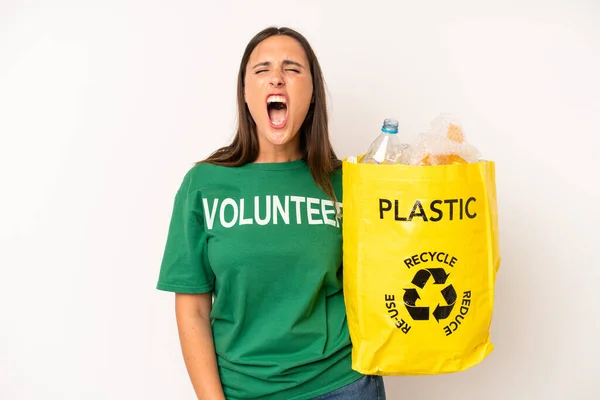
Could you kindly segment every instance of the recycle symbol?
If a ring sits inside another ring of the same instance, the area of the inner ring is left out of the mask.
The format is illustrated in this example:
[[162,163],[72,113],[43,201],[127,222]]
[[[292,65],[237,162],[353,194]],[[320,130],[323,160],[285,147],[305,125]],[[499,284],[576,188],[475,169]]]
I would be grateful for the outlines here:
[[[429,320],[430,311],[430,307],[426,306],[417,306],[416,303],[420,298],[418,291],[414,288],[405,289],[403,300],[406,307],[413,320]],[[433,285],[444,285],[449,275],[441,268],[431,268],[418,270],[411,283],[421,289],[423,289],[431,277],[433,277]],[[455,304],[457,297],[456,292],[451,283],[440,291],[446,303],[447,304],[443,305],[438,304],[432,313],[437,322],[441,320],[449,317]]]

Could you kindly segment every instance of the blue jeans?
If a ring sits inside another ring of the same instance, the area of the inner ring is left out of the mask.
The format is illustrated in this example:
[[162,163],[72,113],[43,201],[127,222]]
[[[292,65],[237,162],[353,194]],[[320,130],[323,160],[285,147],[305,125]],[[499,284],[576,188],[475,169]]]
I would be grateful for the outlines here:
[[329,393],[320,396],[312,400],[386,400],[385,388],[382,376],[366,375],[354,382]]

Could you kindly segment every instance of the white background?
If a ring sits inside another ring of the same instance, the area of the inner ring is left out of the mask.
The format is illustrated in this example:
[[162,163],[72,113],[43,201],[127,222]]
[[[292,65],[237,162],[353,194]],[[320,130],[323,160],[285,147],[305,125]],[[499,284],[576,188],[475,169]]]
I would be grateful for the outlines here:
[[600,399],[600,301],[597,290],[600,279],[600,201],[598,156],[600,149],[600,4],[596,0],[412,1],[223,1],[164,0],[40,1],[0,0],[0,400],[42,399],[193,399],[193,393],[181,358],[174,319],[172,295],[154,290],[174,194],[187,168],[231,138],[235,124],[235,88],[237,67],[247,40],[267,25],[289,25],[306,35],[320,59],[328,85],[332,139],[340,158],[364,151],[387,116],[399,119],[401,131],[408,139],[423,130],[439,112],[454,112],[462,119],[468,139],[489,159],[496,160],[502,255],[492,333],[496,350],[481,364],[463,373],[431,377],[386,377],[388,399]]

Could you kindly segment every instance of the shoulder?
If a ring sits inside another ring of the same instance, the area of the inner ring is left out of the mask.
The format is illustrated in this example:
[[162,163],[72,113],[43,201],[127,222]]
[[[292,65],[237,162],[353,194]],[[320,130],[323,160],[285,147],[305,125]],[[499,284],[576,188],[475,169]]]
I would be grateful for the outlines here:
[[342,174],[343,172],[341,168],[340,168],[336,170],[331,174],[331,179],[333,184],[340,183],[341,185],[342,179]]
[[183,191],[189,194],[197,191],[203,187],[211,184],[216,181],[221,181],[223,177],[231,167],[221,166],[206,162],[198,162],[187,170],[182,179],[180,191]]
[[340,167],[335,170],[331,175],[331,182],[332,186],[337,198],[341,201],[343,196],[342,185],[342,168]]

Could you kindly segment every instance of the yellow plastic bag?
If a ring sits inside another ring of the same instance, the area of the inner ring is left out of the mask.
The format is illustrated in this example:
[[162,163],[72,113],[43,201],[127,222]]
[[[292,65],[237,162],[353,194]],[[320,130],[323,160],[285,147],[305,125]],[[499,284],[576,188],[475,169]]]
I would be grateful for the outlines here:
[[463,371],[481,362],[493,349],[489,333],[493,310],[495,281],[500,262],[498,243],[497,205],[494,162],[482,161],[476,163],[435,166],[379,165],[359,164],[349,158],[343,161],[343,213],[344,287],[350,335],[353,344],[352,367],[363,374],[388,375],[418,375],[447,373]]

